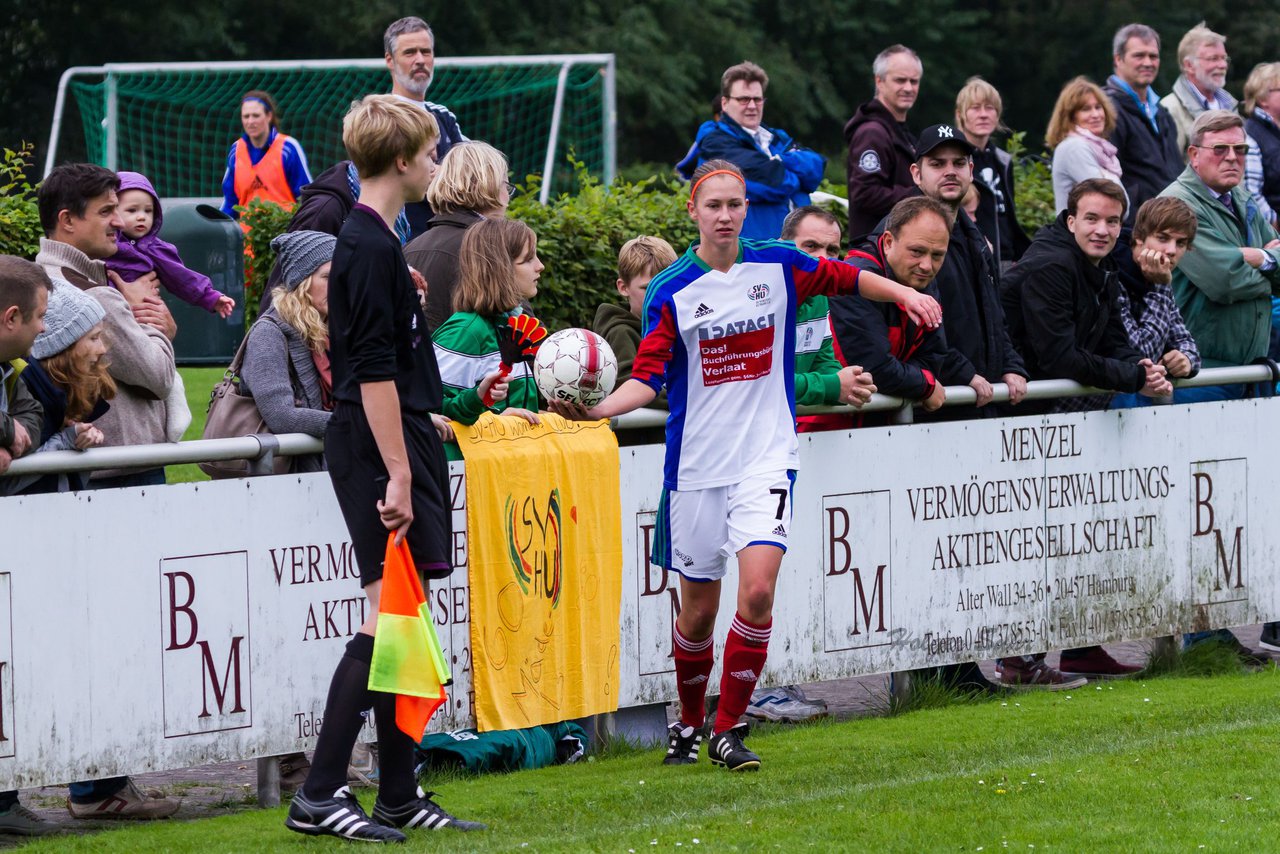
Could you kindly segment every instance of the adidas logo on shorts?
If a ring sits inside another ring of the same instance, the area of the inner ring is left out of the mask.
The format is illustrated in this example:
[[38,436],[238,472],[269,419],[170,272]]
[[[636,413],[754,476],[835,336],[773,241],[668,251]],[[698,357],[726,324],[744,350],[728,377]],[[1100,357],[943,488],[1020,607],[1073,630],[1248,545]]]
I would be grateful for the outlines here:
[[771,532],[775,535],[780,536],[786,536],[787,534],[785,527],[780,524]]
[[748,668],[747,670],[732,672],[730,675],[734,678],[744,681],[754,681],[758,679],[757,674]]
[[694,314],[694,318],[700,318],[712,314],[713,310],[704,303],[700,303]]

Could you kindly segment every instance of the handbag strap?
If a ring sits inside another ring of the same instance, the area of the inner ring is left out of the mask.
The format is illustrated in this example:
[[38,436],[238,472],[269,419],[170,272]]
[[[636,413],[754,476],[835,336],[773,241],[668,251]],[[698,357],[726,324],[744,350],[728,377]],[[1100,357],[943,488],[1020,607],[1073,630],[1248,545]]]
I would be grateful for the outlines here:
[[[252,325],[249,331],[245,334],[235,354],[231,363],[228,367],[224,377],[239,377],[248,341],[252,333]],[[277,330],[281,328],[279,322],[274,318],[266,314],[262,314],[255,320],[254,327],[259,322],[267,321],[277,326]]]
[[239,376],[243,361],[249,338],[249,333],[246,333],[243,338],[224,376],[224,377]]

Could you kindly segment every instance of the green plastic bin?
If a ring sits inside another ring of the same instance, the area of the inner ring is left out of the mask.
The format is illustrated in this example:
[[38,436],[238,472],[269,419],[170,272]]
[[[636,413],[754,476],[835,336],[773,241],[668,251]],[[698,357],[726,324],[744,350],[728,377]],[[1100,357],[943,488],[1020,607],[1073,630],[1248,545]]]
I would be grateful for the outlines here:
[[184,302],[162,288],[161,293],[177,324],[178,334],[174,343],[176,360],[179,365],[204,366],[224,366],[230,363],[244,335],[244,277],[243,234],[238,222],[211,205],[200,203],[163,204],[164,220],[160,236],[176,246],[185,266],[209,276],[215,289],[235,299],[237,307],[227,319]]

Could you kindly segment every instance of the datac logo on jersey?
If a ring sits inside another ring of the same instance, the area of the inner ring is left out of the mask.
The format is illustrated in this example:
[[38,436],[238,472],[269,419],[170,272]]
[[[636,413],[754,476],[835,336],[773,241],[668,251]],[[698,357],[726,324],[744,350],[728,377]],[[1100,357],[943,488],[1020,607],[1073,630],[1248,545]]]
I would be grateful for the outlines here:
[[507,548],[514,575],[524,594],[544,598],[554,610],[559,605],[563,578],[563,531],[561,509],[561,497],[559,489],[552,489],[542,503],[532,495],[519,498],[508,496],[504,508]]

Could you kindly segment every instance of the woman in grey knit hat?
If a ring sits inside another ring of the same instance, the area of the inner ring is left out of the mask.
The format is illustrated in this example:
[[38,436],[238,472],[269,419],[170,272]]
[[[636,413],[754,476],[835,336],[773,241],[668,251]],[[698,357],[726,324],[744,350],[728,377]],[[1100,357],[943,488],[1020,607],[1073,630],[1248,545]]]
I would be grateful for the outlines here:
[[[271,307],[259,317],[250,330],[241,371],[242,384],[252,394],[267,428],[274,433],[304,433],[323,438],[333,406],[331,377],[328,354],[328,275],[336,237],[316,231],[298,231],[281,234],[272,241],[283,283],[273,291]],[[294,457],[293,472],[323,471],[323,454]]]
[[[103,330],[104,309],[97,301],[70,284],[60,283],[50,293],[44,322],[46,330],[36,337],[31,349],[31,359],[22,377],[32,395],[43,407],[44,422],[39,437],[32,437],[38,452],[57,450],[82,450],[103,444],[104,434],[91,423],[104,413],[116,391],[115,383],[107,371],[107,345]],[[87,472],[68,475],[34,475],[25,479],[15,494],[32,494],[83,489],[87,480]]]

